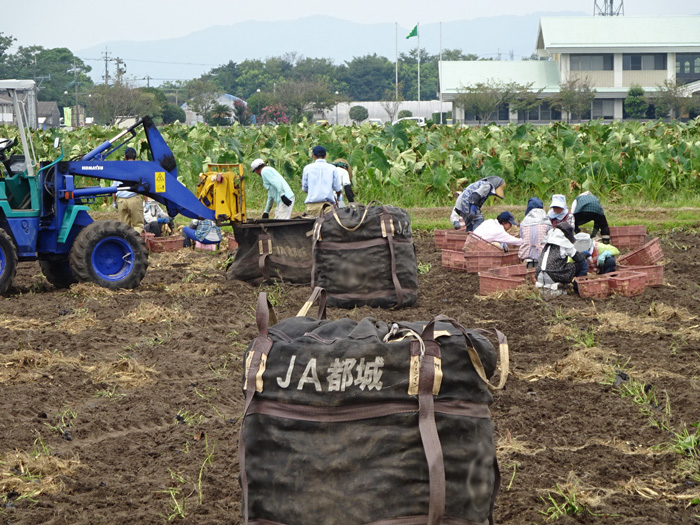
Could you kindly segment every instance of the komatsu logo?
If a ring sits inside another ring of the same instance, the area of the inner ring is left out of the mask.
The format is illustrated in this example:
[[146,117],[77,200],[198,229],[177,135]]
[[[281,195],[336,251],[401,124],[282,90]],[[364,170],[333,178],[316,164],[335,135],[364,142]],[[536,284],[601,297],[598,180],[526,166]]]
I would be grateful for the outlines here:
[[92,166],[81,166],[81,170],[85,171],[89,171],[100,170],[100,171],[104,169],[103,166],[99,165],[96,165]]

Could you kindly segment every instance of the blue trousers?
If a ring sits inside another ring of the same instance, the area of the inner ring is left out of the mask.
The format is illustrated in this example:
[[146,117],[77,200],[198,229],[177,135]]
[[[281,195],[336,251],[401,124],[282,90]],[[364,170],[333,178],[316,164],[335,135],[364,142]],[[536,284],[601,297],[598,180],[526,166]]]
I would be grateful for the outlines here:
[[221,241],[200,240],[196,236],[196,230],[188,226],[183,228],[182,232],[185,237],[185,244],[184,242],[185,247],[189,247],[192,241],[196,241],[201,243],[199,244],[217,244]]

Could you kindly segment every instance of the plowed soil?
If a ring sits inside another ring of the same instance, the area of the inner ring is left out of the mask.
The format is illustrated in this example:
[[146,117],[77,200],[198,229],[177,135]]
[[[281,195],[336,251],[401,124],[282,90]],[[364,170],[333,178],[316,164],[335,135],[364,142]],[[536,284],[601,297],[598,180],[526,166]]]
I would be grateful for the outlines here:
[[[241,359],[248,342],[255,336],[254,305],[259,290],[268,291],[281,318],[294,315],[309,294],[308,288],[281,285],[260,287],[225,280],[225,253],[200,253],[183,250],[174,254],[151,254],[149,273],[138,290],[112,292],[86,283],[57,291],[45,281],[37,263],[22,264],[10,293],[0,299],[0,524],[33,524],[164,523],[170,519],[193,523],[241,523],[238,480],[237,441],[242,406]],[[329,316],[414,321],[445,313],[468,327],[497,328],[509,337],[512,372],[505,390],[496,393],[492,409],[503,479],[496,507],[496,523],[545,523],[548,508],[574,494],[582,511],[562,517],[558,523],[700,524],[700,469],[689,453],[700,454],[700,443],[682,453],[670,449],[675,434],[697,431],[690,425],[700,421],[700,237],[687,233],[672,233],[661,237],[665,258],[665,284],[636,297],[613,296],[605,300],[584,300],[572,295],[545,302],[528,290],[480,298],[477,276],[442,269],[430,235],[416,236],[418,260],[432,267],[421,276],[417,306],[400,311],[329,309]],[[641,397],[622,395],[640,383]]]

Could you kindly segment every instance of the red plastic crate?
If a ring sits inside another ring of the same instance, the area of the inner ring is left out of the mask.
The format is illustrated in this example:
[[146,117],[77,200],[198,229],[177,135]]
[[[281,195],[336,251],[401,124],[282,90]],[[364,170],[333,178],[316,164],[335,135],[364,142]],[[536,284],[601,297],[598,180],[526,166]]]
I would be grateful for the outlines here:
[[447,231],[445,235],[444,245],[444,249],[454,251],[462,250],[467,237],[467,232],[463,231]]
[[464,254],[466,262],[466,270],[470,273],[476,273],[494,268],[516,264],[520,261],[519,260],[517,252],[512,253],[512,252],[507,253],[499,250],[499,253],[483,253],[471,253],[471,252]]
[[634,296],[642,294],[645,291],[646,275],[638,272],[625,271],[615,272],[616,273],[607,274],[611,292],[627,296]]
[[486,295],[504,290],[514,289],[526,283],[526,277],[508,277],[496,275],[494,271],[499,269],[493,269],[485,272],[479,272],[480,294],[482,295]]
[[528,269],[525,264],[515,264],[489,270],[489,272],[497,276],[504,277],[523,278],[533,284],[535,283],[535,275],[536,269],[532,268]]
[[462,251],[450,250],[442,250],[442,267],[445,268],[464,271],[466,270],[466,260]]
[[635,249],[644,245],[646,237],[646,225],[634,225],[632,226],[610,227],[611,244],[621,250],[626,250]]
[[468,232],[463,246],[464,252],[483,252],[502,253],[502,249],[485,240],[472,232]]
[[646,278],[646,286],[648,287],[663,286],[664,264],[655,264],[657,265],[641,266],[637,266],[619,265],[621,270],[631,271],[645,274]]
[[581,277],[577,277],[574,279],[578,286],[578,293],[581,298],[605,298],[609,295],[610,289],[608,274],[601,276]]
[[156,253],[176,251],[183,248],[183,237],[179,236],[171,236],[167,237],[161,237],[147,238],[146,243],[149,251]]
[[434,244],[436,248],[441,250],[445,248],[445,236],[448,230],[441,230],[435,229],[433,233],[434,235]]
[[648,266],[653,265],[658,262],[663,258],[663,254],[658,237],[653,239],[640,248],[622,256],[617,259],[617,263],[632,266]]

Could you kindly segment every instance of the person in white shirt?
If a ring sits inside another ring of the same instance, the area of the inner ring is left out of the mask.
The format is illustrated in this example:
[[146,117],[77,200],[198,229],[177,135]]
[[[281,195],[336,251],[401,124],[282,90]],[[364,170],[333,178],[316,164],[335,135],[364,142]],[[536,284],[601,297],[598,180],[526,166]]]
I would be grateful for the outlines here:
[[354,194],[352,187],[352,170],[348,163],[345,159],[340,158],[333,162],[337,169],[339,175],[341,187],[343,188],[343,193],[342,191],[338,198],[338,207],[344,207],[347,203],[351,203],[355,201]]
[[498,243],[503,250],[508,251],[508,245],[519,245],[523,243],[522,239],[513,236],[506,232],[518,224],[511,212],[505,211],[498,215],[496,219],[492,219],[486,220],[482,223],[474,230],[474,234],[488,242],[493,243]]
[[174,225],[173,221],[163,209],[159,205],[156,201],[144,197],[143,208],[144,226],[144,230],[149,233],[153,233],[156,237],[160,237],[166,234],[166,228],[169,227],[171,231],[174,231]]
[[306,215],[312,217],[316,217],[320,215],[326,205],[336,206],[338,197],[342,189],[336,167],[326,162],[326,149],[319,145],[313,148],[312,153],[313,162],[305,166],[302,173],[302,189],[307,195],[305,200],[306,208]]

